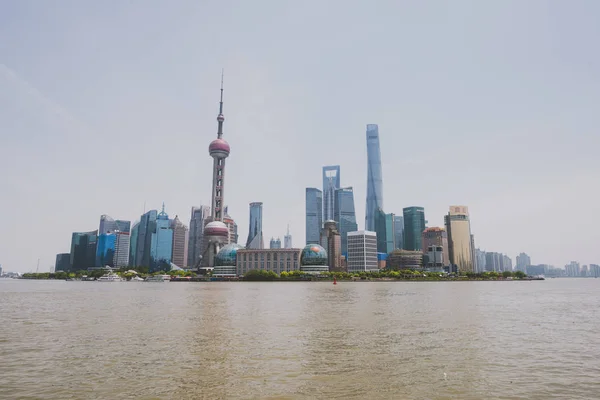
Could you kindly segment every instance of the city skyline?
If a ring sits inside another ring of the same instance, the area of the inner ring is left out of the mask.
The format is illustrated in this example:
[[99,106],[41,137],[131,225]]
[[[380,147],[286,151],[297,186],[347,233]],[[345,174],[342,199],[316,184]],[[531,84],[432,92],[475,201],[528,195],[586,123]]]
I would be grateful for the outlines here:
[[[332,27],[300,35],[285,24],[297,22],[293,13],[276,20],[240,3],[249,16],[270,22],[241,41],[249,46],[260,38],[269,50],[285,38],[300,46],[273,59],[266,50],[245,51],[236,33],[249,24],[229,13],[225,25],[229,30],[215,50],[210,32],[215,26],[210,15],[223,11],[215,7],[182,9],[164,5],[155,10],[124,3],[107,14],[105,7],[77,4],[61,11],[42,3],[33,11],[16,2],[3,4],[0,20],[7,47],[0,69],[0,131],[5,139],[0,166],[11,173],[0,177],[7,194],[1,201],[9,215],[0,234],[0,262],[5,270],[26,271],[55,262],[56,253],[68,252],[71,232],[95,230],[100,213],[135,220],[148,204],[168,203],[171,215],[187,216],[192,205],[210,204],[210,169],[206,165],[205,145],[214,137],[215,78],[223,66],[227,72],[230,97],[227,139],[236,150],[228,165],[228,204],[243,238],[248,229],[247,202],[265,198],[264,237],[283,237],[288,222],[297,242],[304,238],[304,188],[316,185],[322,165],[340,165],[344,172],[344,185],[353,186],[359,230],[363,228],[366,191],[364,124],[373,121],[381,127],[385,212],[399,214],[403,208],[415,204],[424,206],[430,226],[441,226],[449,204],[468,204],[477,248],[498,249],[513,258],[522,251],[538,262],[561,267],[576,258],[582,265],[597,263],[593,249],[599,234],[585,230],[600,223],[593,201],[598,190],[588,184],[600,178],[592,150],[598,147],[590,105],[597,103],[598,94],[593,91],[596,56],[579,50],[591,47],[591,35],[583,35],[592,14],[578,5],[554,5],[545,10],[535,4],[471,5],[473,13],[482,17],[461,25],[462,6],[448,10],[449,16],[431,15],[426,4],[403,6],[383,2],[377,15],[401,15],[400,21],[362,19],[374,15],[368,6],[343,10],[347,24],[365,24],[360,37],[328,9],[319,18],[334,17]],[[331,54],[318,44],[334,31],[356,44],[354,50]],[[157,33],[157,22],[167,15],[180,21],[181,30],[159,33],[165,37],[151,48],[142,39]],[[572,205],[572,196],[581,193],[573,217],[558,224],[548,216]],[[120,39],[131,27],[119,18],[130,13],[144,15],[129,43]],[[569,25],[560,41],[542,28],[553,19]],[[19,239],[33,226],[47,239],[33,247]],[[395,37],[420,37],[414,44],[404,40],[395,45],[376,33],[379,26]],[[50,12],[56,13],[43,37],[38,36],[37,19]],[[182,163],[157,162],[158,149],[170,149]],[[295,67],[297,57],[309,60],[328,57],[329,62],[306,68]],[[369,66],[349,61],[379,51],[379,62]],[[409,22],[433,18],[439,25],[430,33]],[[561,232],[540,240],[532,231],[540,230]],[[107,54],[98,58],[88,45],[90,39]],[[276,25],[282,31],[281,38],[262,36]],[[442,66],[432,64],[433,53],[450,59]],[[116,28],[107,35],[97,35],[107,23]],[[116,74],[111,66],[114,59],[123,60]],[[246,179],[251,167],[257,179]],[[508,34],[503,30],[509,20],[512,27]],[[328,99],[322,99],[323,87],[327,87]],[[118,144],[107,152],[106,142]],[[546,66],[542,77],[538,65]]]

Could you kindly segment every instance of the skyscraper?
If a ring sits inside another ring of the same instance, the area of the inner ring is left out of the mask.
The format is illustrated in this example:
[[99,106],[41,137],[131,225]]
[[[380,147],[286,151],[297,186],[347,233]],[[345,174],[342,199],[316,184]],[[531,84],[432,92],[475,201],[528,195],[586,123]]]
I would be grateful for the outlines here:
[[115,231],[115,248],[113,260],[113,264],[115,268],[121,268],[129,266],[129,253],[131,237],[130,232]]
[[280,238],[274,239],[276,238],[271,238],[270,243],[269,249],[281,249],[281,242]]
[[219,109],[219,113],[217,117],[218,125],[217,138],[210,143],[209,148],[209,153],[213,160],[213,176],[212,187],[211,214],[210,221],[204,226],[204,246],[202,260],[202,266],[207,267],[215,267],[212,273],[219,276],[220,268],[215,266],[215,258],[219,251],[229,240],[230,231],[223,221],[224,191],[225,162],[230,153],[230,145],[222,138],[224,118],[223,111],[223,77],[221,83]]
[[394,237],[395,241],[395,249],[403,249],[404,231],[404,220],[403,215],[401,216],[396,216],[394,217],[395,221],[394,220],[395,233]]
[[431,261],[434,265],[440,263],[444,266],[449,265],[449,258],[448,241],[447,232],[443,228],[435,227],[430,227],[425,229],[422,233],[422,249],[423,253],[429,257],[428,254],[430,250],[429,247],[433,246],[436,247],[441,247],[441,257],[436,258],[436,260],[426,260],[427,262]]
[[262,220],[263,202],[254,202],[250,204],[249,227],[249,232],[247,241],[246,246],[247,249],[263,249],[264,245],[262,227]]
[[524,272],[526,272],[526,267],[530,265],[531,265],[531,259],[527,254],[522,252],[516,258],[516,270]]
[[136,255],[137,245],[139,230],[139,222],[135,222],[132,228],[131,229],[130,236],[129,259],[128,265],[131,266],[136,266]]
[[341,244],[341,252],[343,255],[347,255],[347,236],[348,232],[353,232],[358,230],[356,219],[353,191],[353,187],[339,188],[335,192],[335,198],[334,207],[335,211],[334,215],[334,219],[337,223],[337,228],[340,234]]
[[114,267],[113,259],[114,259],[116,241],[116,237],[115,233],[102,233],[98,235],[96,257],[96,261],[95,263],[96,267],[106,267],[104,266]]
[[203,234],[206,221],[210,216],[211,213],[210,206],[204,205],[197,207],[192,207],[191,212],[188,245],[188,258],[187,265],[191,268],[197,268],[202,257],[203,245]]
[[321,236],[320,245],[327,250],[329,271],[332,272],[342,272],[341,263],[341,237],[337,228],[337,224],[334,220],[324,221],[324,226],[321,232]]
[[237,244],[238,240],[238,228],[237,224],[233,218],[228,214],[228,208],[226,205],[224,212],[225,213],[223,219],[223,221],[228,228],[229,232],[229,235],[227,243],[230,244]]
[[139,266],[150,267],[150,252],[152,233],[155,228],[158,213],[157,210],[151,210],[140,216],[140,221],[137,225],[137,238],[135,241],[135,253],[134,264],[131,266]]
[[347,266],[348,272],[378,271],[377,242],[376,233],[367,231],[348,232],[348,247]]
[[169,271],[172,260],[173,248],[173,231],[167,214],[164,210],[164,203],[162,210],[157,216],[156,220],[151,228],[150,255],[150,271],[152,272],[164,270]]
[[[333,166],[323,166],[323,210],[322,221],[333,220],[335,211],[335,191],[340,188],[340,165],[335,165]],[[319,226],[319,232],[322,227],[323,226]]]
[[97,230],[93,231],[87,232],[73,232],[72,237],[70,256],[70,270],[73,271],[83,270],[95,266],[96,260]]
[[323,199],[321,190],[314,188],[306,188],[306,244],[319,244],[320,231],[323,225],[322,216]]
[[386,214],[382,209],[378,209],[375,216],[375,231],[377,235],[377,252],[388,254],[394,250],[395,244],[395,237],[394,239],[395,231],[395,218],[394,214]]
[[448,233],[449,251],[449,255],[451,264],[457,266],[458,272],[474,272],[473,253],[471,247],[472,243],[468,207],[464,206],[450,206],[450,211],[445,217],[446,229]]
[[292,247],[292,235],[290,234],[289,225],[289,223],[287,227],[287,232],[285,236],[284,237],[284,248],[287,249],[291,249]]
[[131,221],[122,220],[115,220],[111,217],[103,213],[100,218],[99,231],[99,235],[105,233],[112,233],[116,231],[126,232],[130,232]]
[[425,222],[424,207],[411,206],[413,207],[407,207],[403,209],[404,231],[404,244],[403,249],[411,251],[423,251],[422,240],[422,234],[425,229]]
[[383,189],[381,156],[378,127],[376,124],[368,124],[366,133],[367,143],[367,157],[368,161],[367,174],[367,188],[365,226],[366,231],[375,231],[375,216],[378,208],[383,209]]
[[178,216],[174,216],[176,217],[170,221],[170,226],[173,232],[172,253],[171,262],[181,268],[187,268],[188,248],[188,228],[179,220]]
[[[70,253],[58,253],[56,257],[55,267],[54,271],[56,272],[61,271],[69,271],[71,270],[70,265]],[[1,276],[1,271],[0,274]]]

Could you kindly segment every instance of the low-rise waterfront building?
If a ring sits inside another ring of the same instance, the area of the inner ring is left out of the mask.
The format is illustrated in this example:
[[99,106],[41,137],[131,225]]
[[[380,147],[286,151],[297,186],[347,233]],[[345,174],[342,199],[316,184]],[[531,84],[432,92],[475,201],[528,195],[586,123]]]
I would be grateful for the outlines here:
[[301,254],[300,271],[312,274],[317,274],[329,271],[328,259],[328,255],[326,250],[322,246],[315,244],[307,244]]
[[263,270],[272,271],[278,274],[285,271],[287,272],[300,270],[300,260],[302,249],[294,248],[288,249],[238,249],[236,253],[236,269],[237,275],[243,275],[251,270]]
[[423,253],[420,251],[414,251],[399,249],[397,249],[388,255],[387,264],[387,269],[397,270],[401,270],[410,269],[414,270],[423,268]]

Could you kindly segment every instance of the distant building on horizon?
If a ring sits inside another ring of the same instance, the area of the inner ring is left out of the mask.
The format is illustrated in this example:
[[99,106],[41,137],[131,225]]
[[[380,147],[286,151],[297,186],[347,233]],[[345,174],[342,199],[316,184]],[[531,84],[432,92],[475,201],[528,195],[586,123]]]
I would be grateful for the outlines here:
[[117,231],[125,232],[129,233],[131,226],[131,222],[126,220],[115,220],[111,217],[103,213],[100,218],[99,231],[98,229],[99,234],[110,233]]
[[337,188],[335,192],[334,210],[335,210],[333,219],[337,224],[337,229],[340,235],[341,245],[341,253],[346,256],[347,253],[347,236],[348,232],[358,231],[358,226],[356,220],[355,206],[354,202],[353,187]]
[[472,242],[468,209],[466,206],[450,206],[450,211],[445,217],[446,230],[448,234],[449,250],[449,255],[451,264],[456,266],[459,272],[475,272],[473,260]]
[[383,198],[383,191],[382,168],[380,145],[378,128],[378,124],[368,124],[366,130],[367,152],[367,191],[366,202],[365,225],[365,231],[375,232],[375,217],[378,209],[384,209]]
[[272,249],[281,249],[282,247],[281,241],[280,238],[274,239],[276,238],[271,238],[269,248]]
[[287,227],[287,232],[285,236],[284,237],[284,247],[285,249],[289,249],[293,247],[292,242],[292,235],[290,234],[289,223]]
[[113,260],[113,264],[115,268],[123,268],[129,266],[130,246],[131,236],[130,232],[120,231],[115,231],[115,248]]
[[60,253],[56,255],[55,270],[55,272],[62,271],[66,272],[71,270],[70,265],[70,253]]
[[420,251],[413,251],[401,249],[396,249],[389,254],[387,258],[386,267],[387,269],[398,270],[405,270],[407,269],[414,270],[423,269],[423,253]]
[[237,244],[239,235],[238,234],[238,228],[237,224],[233,218],[228,214],[228,207],[226,206],[224,210],[224,214],[223,221],[227,227],[229,232],[229,235],[227,244]]
[[170,265],[172,261],[173,247],[173,230],[167,213],[165,212],[163,203],[162,211],[158,214],[156,219],[153,224],[149,227],[150,231],[150,264],[149,262],[150,272],[154,272],[164,270],[170,270]]
[[404,235],[404,219],[403,215],[395,215],[394,218],[394,222],[395,232],[394,236],[395,242],[395,249],[403,249],[404,243],[403,245]]
[[526,272],[526,270],[527,266],[531,265],[531,259],[526,253],[522,252],[516,257],[516,270],[524,272]]
[[361,230],[362,231],[348,232],[348,245],[347,266],[348,272],[356,272],[379,271],[378,264],[377,241],[376,233],[374,232]]
[[320,189],[314,188],[306,188],[306,201],[305,205],[306,227],[306,244],[319,243],[320,233],[323,223],[322,217],[323,201],[323,195]]
[[247,241],[246,246],[247,249],[264,249],[264,244],[262,226],[263,204],[262,202],[254,202],[250,203],[249,232]]
[[98,235],[97,244],[96,259],[95,266],[98,267],[106,267],[104,266],[114,267],[114,259],[116,240],[116,236],[113,230],[113,233],[102,233]]
[[[340,188],[340,165],[333,165],[331,166],[325,166],[322,168],[323,176],[323,189],[322,196],[323,200],[322,221],[334,220],[335,208],[335,191]],[[323,226],[319,226],[319,231],[320,231]]]
[[404,232],[403,231],[404,242],[403,249],[411,251],[423,251],[422,238],[422,234],[425,229],[425,216],[423,207],[412,206],[410,207],[403,208],[403,212]]
[[187,268],[188,254],[188,227],[182,223],[176,214],[174,219],[170,221],[170,227],[172,230],[172,251],[171,262],[181,268]]
[[96,265],[96,255],[98,235],[98,230],[87,232],[74,232],[72,236],[70,256],[70,271],[85,270]]
[[192,207],[191,212],[190,224],[188,236],[188,256],[187,265],[191,268],[195,268],[199,266],[203,250],[203,238],[204,226],[206,225],[206,221],[211,215],[211,211],[210,206],[204,205],[197,207]]
[[141,266],[146,267],[150,267],[151,260],[150,259],[150,252],[153,230],[155,230],[158,213],[158,210],[150,210],[142,215],[139,222],[136,227],[137,233],[135,241],[130,240],[135,243],[135,254],[133,267],[137,267]]

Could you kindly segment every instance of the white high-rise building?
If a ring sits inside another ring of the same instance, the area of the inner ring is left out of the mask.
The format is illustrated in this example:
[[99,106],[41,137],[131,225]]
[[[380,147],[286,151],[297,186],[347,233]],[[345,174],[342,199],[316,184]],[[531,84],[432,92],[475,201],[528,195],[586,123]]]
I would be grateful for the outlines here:
[[186,268],[188,259],[188,229],[179,219],[177,215],[170,223],[173,232],[172,251],[171,262],[181,268]]
[[284,248],[287,249],[291,249],[292,247],[292,235],[290,234],[289,227],[289,223],[287,229],[287,233],[284,237]]
[[348,232],[347,236],[348,240],[348,253],[347,262],[348,272],[356,272],[379,271],[377,255],[377,237],[375,232],[360,230],[362,231]]
[[129,264],[130,232],[123,232],[117,231],[113,233],[116,235],[115,242],[115,250],[113,258],[113,264],[116,268],[120,268],[127,267]]
[[531,260],[529,256],[525,253],[520,253],[516,258],[516,270],[520,271],[525,272],[527,267],[531,265]]

